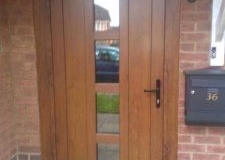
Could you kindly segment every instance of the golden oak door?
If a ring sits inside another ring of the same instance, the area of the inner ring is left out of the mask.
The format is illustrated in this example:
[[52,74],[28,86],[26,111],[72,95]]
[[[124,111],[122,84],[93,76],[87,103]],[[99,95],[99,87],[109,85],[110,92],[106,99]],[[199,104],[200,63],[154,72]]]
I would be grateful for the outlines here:
[[[177,52],[172,52],[169,56],[168,52],[174,51],[178,48],[177,44],[179,24],[177,18],[172,24],[172,17],[180,17],[172,15],[177,13],[179,7],[178,0],[173,0],[166,2],[166,0],[54,0],[50,2],[51,14],[51,18],[53,53],[53,61],[55,82],[56,126],[56,154],[57,159],[82,160],[153,160],[172,159],[175,157],[176,127],[176,98],[175,93],[169,95],[165,88],[176,91],[175,85],[171,85],[173,80],[177,80],[176,72],[177,62]],[[168,110],[164,105],[168,102]],[[164,68],[171,68],[168,72]],[[172,150],[167,150],[169,145]],[[169,42],[174,40],[174,44]],[[169,81],[164,81],[167,77]],[[166,127],[171,127],[170,130]]]

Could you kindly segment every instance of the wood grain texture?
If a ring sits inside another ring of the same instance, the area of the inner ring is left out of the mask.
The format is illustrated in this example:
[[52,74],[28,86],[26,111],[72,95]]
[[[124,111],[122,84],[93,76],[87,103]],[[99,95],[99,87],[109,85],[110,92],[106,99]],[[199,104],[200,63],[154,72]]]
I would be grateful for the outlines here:
[[110,143],[115,144],[113,143],[119,144],[119,139],[120,141],[119,135],[115,134],[97,134],[96,138],[96,142],[99,143],[104,143],[102,144],[108,143]]
[[115,30],[113,31],[107,31],[99,32],[95,32],[94,36],[96,40],[103,40],[112,39],[116,40],[119,39],[119,30]]
[[163,156],[163,126],[164,124],[163,119],[164,113],[163,111],[165,106],[164,106],[162,102],[164,97],[163,93],[164,91],[163,80],[164,82],[164,65],[165,43],[165,31],[164,33],[165,27],[165,0],[153,0],[152,15],[152,52],[151,67],[150,65],[151,71],[151,84],[150,88],[156,88],[156,80],[159,79],[161,80],[161,96],[160,94],[161,103],[160,108],[156,108],[156,94],[149,94],[149,95],[151,99],[151,126],[151,130],[150,134],[151,138],[151,144],[150,148],[151,152],[151,160],[161,160]]
[[117,83],[96,83],[95,86],[95,90],[96,92],[105,93],[119,93],[119,86],[121,86]]
[[53,60],[54,78],[54,85],[55,107],[55,115],[56,137],[56,152],[57,160],[67,159],[67,151],[68,153],[67,146],[67,112],[66,91],[66,82],[65,63],[64,42],[63,21],[62,4],[62,0],[52,0],[51,3],[51,17],[52,39]]
[[87,122],[88,130],[87,128],[88,133],[87,137],[88,141],[88,160],[96,160],[97,155],[96,142],[97,142],[96,137],[96,118],[96,102],[95,73],[95,61],[94,32],[93,33],[94,27],[94,18],[93,20],[94,14],[93,16],[94,10],[94,1],[92,0],[85,0],[85,40],[86,46],[85,50],[86,58],[86,62],[85,60],[87,79],[86,83],[87,103],[87,113],[86,111],[87,118]]
[[179,46],[180,26],[180,0],[171,0],[166,2],[166,6],[165,37],[165,53],[164,76],[164,113],[164,160],[177,160],[177,139],[178,133],[177,129],[178,121],[178,90],[179,84],[178,86],[179,76]]
[[66,67],[66,80],[67,102],[67,107],[68,145],[68,159],[86,160],[88,157],[88,150],[87,127],[87,94],[86,90],[87,80],[86,71],[87,67],[86,63],[85,36],[85,19],[84,2],[86,1],[80,0],[68,0],[63,2],[63,8],[64,30],[65,53]]
[[50,15],[49,0],[38,0],[40,1],[33,0],[34,22],[35,33],[36,39],[37,63],[38,88],[39,100],[40,119],[41,151],[43,160],[56,160],[55,132],[55,118],[54,97],[53,74],[53,57],[51,43],[51,34]]
[[141,0],[143,1],[130,0],[129,3],[129,160],[149,160],[150,158],[150,110],[151,103],[150,102],[149,94],[144,93],[144,89],[150,89],[150,77],[151,69],[150,71],[151,55],[151,47],[152,21],[151,17],[152,11],[152,0]]

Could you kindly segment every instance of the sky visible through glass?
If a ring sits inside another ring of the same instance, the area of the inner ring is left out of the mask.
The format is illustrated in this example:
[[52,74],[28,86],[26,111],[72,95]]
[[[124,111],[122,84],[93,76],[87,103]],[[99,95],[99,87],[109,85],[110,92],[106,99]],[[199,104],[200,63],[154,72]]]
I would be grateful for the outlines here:
[[119,26],[119,0],[94,0],[94,3],[108,10],[111,18],[111,21],[110,26]]

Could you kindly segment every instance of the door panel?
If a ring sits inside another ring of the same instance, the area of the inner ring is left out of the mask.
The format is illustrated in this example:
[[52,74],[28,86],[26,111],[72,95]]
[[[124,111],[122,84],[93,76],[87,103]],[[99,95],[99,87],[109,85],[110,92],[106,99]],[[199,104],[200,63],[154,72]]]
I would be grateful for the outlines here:
[[[57,159],[67,159],[67,112],[66,103],[67,99],[66,94],[66,89],[65,64],[64,43],[64,39],[61,38],[64,36],[63,29],[63,23],[62,8],[61,3],[62,5],[62,0],[55,0],[53,4],[53,1],[50,6],[51,6],[51,15],[55,15],[51,17],[51,22],[52,28],[52,39],[53,61],[53,67],[54,83],[55,109],[54,107],[55,115],[55,130],[56,138],[55,136],[56,142],[55,141],[56,146],[56,155]],[[51,158],[46,158],[49,159]]]
[[66,85],[67,107],[67,114],[68,154],[68,159],[75,159],[79,160],[83,159],[84,160],[88,158],[87,146],[88,142],[87,137],[87,110],[86,106],[87,96],[86,87],[87,83],[86,70],[87,66],[85,62],[86,62],[85,46],[85,37],[84,0],[78,0],[74,1],[72,0],[63,0],[64,30],[65,53],[66,73]]
[[138,160],[136,159],[149,160],[150,158],[150,110],[151,105],[150,100],[150,95],[145,93],[144,94],[144,89],[150,89],[150,82],[151,64],[150,66],[151,58],[151,27],[152,23],[151,18],[152,10],[151,12],[152,0],[141,0],[143,1],[130,0],[129,7],[129,156],[130,160]]
[[[165,0],[155,0],[149,1],[139,3],[136,1],[130,1],[130,8],[129,43],[129,53],[130,57],[129,64],[129,86],[134,86],[129,88],[129,125],[130,150],[129,150],[131,159],[162,159],[163,153],[163,125],[164,127],[163,118],[163,77],[164,69],[163,71],[164,61],[164,31],[165,27],[164,24]],[[144,93],[143,89],[152,89],[156,88],[156,80],[161,79],[161,102],[160,108],[156,108],[156,95],[153,93]]]
[[155,95],[153,94],[151,98],[151,133],[150,131],[151,139],[151,148],[150,146],[151,154],[151,160],[158,159],[162,159],[163,155],[163,148],[164,150],[163,142],[164,120],[163,122],[164,114],[164,107],[165,107],[163,103],[164,97],[164,80],[165,82],[164,75],[164,71],[165,39],[165,6],[165,0],[153,0],[152,23],[152,51],[151,72],[151,88],[155,88],[155,80],[160,78],[161,82],[161,93],[160,97],[161,99],[161,103],[160,108],[155,107]]
[[[164,22],[165,0],[144,0],[140,1],[132,0],[120,0],[120,25],[118,29],[100,31],[96,31],[96,22],[94,25],[94,0],[67,0],[63,0],[63,7],[64,29],[66,81],[67,113],[68,159],[97,160],[106,158],[114,152],[116,156],[110,156],[116,160],[161,160],[163,153],[163,129],[164,125],[163,116],[163,84],[164,72],[163,68],[164,64]],[[117,80],[101,77],[112,72],[110,66],[115,64],[106,60],[102,63],[98,62],[100,54],[100,49],[104,55],[113,46],[105,46],[113,43],[111,42],[119,42],[119,68]],[[119,114],[101,114],[103,108],[111,105],[109,101],[103,102],[107,99],[114,101],[113,95],[119,95]],[[155,93],[147,93],[143,91],[146,89],[156,89],[156,79],[161,79],[161,104],[160,108],[156,108],[156,97]],[[101,78],[95,78],[99,67],[104,75],[97,75]],[[111,130],[110,125],[115,128],[114,122],[118,123],[115,130]]]
[[[120,125],[122,129],[124,125],[128,126],[127,132],[120,132],[117,136],[110,133],[98,133],[96,121],[100,117],[96,115],[97,111],[97,107],[96,94],[106,92],[105,94],[113,94],[111,87],[115,88],[115,85],[103,83],[99,84],[94,81],[95,73],[90,73],[96,70],[94,64],[96,53],[94,43],[100,41],[106,41],[106,38],[111,40],[124,37],[118,35],[116,32],[112,33],[106,30],[102,33],[94,32],[93,23],[93,19],[89,23],[88,19],[93,18],[93,7],[90,9],[91,5],[95,4],[90,0],[84,1],[63,1],[64,22],[65,48],[67,104],[68,148],[68,159],[75,157],[83,159],[87,159],[87,155],[91,154],[90,159],[94,160],[98,157],[96,148],[97,144],[118,144],[118,136],[120,140],[120,145],[124,152],[130,153],[124,157],[121,151],[121,157],[132,160],[141,159],[148,160],[162,157],[162,135],[163,121],[162,108],[156,108],[155,99],[155,93],[145,93],[144,89],[155,88],[155,83],[156,79],[163,79],[164,37],[164,6],[163,0],[158,1],[148,0],[139,1],[129,0],[129,12],[125,13],[121,12],[121,14],[129,15],[129,24],[124,27],[122,22],[120,32],[127,32],[128,35],[120,47],[126,49],[126,42],[129,42],[129,52],[126,53],[121,50],[121,58],[120,67],[125,71],[120,73],[120,78],[123,78],[129,68],[128,79],[121,80],[120,88],[123,89],[122,85],[129,84],[129,88],[118,94],[122,97],[128,95],[129,97],[120,100],[121,103],[128,103],[128,109],[120,109],[120,117],[129,115],[129,119],[125,119],[121,118]],[[127,138],[128,136],[128,143],[124,143]],[[125,67],[128,63],[128,68]]]

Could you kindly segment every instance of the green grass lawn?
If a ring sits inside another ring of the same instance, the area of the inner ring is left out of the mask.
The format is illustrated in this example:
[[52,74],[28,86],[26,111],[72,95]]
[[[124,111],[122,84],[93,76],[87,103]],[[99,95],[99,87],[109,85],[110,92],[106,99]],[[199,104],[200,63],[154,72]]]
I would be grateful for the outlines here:
[[107,113],[118,114],[119,112],[119,95],[117,94],[108,94],[98,93],[96,99],[97,97],[96,101],[97,105],[97,113]]

